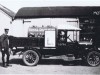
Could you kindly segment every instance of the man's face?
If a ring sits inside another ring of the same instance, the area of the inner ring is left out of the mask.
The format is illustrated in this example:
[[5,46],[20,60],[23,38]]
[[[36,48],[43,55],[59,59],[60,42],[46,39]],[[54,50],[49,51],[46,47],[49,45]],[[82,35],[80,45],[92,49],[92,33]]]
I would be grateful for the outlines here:
[[9,30],[5,30],[5,34],[8,34]]

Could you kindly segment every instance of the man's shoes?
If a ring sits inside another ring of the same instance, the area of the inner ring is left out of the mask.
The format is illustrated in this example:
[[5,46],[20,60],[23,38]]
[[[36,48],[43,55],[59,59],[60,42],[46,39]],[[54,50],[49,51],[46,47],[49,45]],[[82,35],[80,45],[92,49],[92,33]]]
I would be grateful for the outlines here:
[[2,64],[4,68],[5,64],[5,63]]
[[8,66],[9,66],[9,64],[5,65]]
[[12,67],[12,65],[7,64],[6,66]]
[[8,67],[4,64],[3,63],[3,67],[7,68]]
[[8,63],[6,66],[10,66]]

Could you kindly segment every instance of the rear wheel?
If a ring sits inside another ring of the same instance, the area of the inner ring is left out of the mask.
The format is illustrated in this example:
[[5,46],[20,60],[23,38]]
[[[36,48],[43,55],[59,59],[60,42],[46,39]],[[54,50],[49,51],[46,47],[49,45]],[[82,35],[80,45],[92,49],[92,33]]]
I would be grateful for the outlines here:
[[24,63],[25,63],[25,65],[29,66],[33,66],[37,65],[37,64],[39,61],[39,55],[36,51],[30,50],[26,51],[25,51],[22,58]]
[[88,65],[92,66],[96,66],[100,65],[100,53],[96,51],[91,51],[93,52],[89,52],[87,56],[87,61]]

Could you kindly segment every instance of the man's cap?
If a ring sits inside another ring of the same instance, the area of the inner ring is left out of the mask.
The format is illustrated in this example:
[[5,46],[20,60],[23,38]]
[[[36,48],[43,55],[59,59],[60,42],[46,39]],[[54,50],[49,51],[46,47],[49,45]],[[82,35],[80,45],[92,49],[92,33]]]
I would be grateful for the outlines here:
[[10,29],[7,28],[4,29],[5,31]]

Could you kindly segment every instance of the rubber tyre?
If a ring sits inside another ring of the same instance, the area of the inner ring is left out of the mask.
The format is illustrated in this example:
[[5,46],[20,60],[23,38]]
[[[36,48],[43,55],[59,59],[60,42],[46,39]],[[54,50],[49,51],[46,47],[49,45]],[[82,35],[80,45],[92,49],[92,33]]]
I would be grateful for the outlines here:
[[88,65],[96,67],[94,66],[96,66],[100,65],[100,53],[96,51],[91,51],[93,52],[89,52],[87,55],[87,59],[86,60]]
[[36,51],[30,50],[24,52],[22,57],[23,61],[25,64],[25,65],[30,66],[36,66],[39,61],[39,55]]

